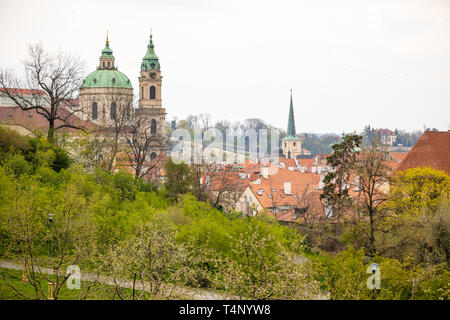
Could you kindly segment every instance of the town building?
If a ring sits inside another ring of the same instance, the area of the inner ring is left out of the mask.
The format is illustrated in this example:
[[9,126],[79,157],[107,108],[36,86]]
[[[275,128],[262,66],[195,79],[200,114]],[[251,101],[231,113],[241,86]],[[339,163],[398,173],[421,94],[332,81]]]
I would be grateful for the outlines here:
[[[19,107],[7,94],[3,88],[0,88],[0,126],[13,130],[22,135],[33,136],[37,136],[45,133],[48,129],[48,120],[43,114],[35,109],[25,110]],[[78,99],[72,99],[65,105],[60,105],[57,119],[55,121],[55,128],[61,127],[60,131],[73,134],[79,131],[73,127],[82,127],[91,130],[95,128],[95,124],[88,120],[83,120],[71,111],[73,108],[77,110],[79,102]],[[15,88],[7,88],[10,94],[13,94],[23,106],[39,105],[50,110],[49,98],[46,92],[42,90]]]

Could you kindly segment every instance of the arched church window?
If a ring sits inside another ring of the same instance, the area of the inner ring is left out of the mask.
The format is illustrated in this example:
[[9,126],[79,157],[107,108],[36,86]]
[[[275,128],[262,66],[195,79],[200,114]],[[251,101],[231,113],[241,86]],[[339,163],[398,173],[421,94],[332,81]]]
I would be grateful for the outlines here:
[[155,86],[151,86],[150,89],[150,99],[155,99],[156,95],[156,90]]
[[152,152],[150,156],[151,160],[154,160],[156,157],[157,156],[155,152]]
[[110,66],[110,61],[108,61],[108,69]]
[[98,118],[98,106],[96,102],[93,102],[92,107],[92,119],[95,120]]
[[143,85],[141,89],[142,95],[141,99],[144,99],[144,88]]
[[130,106],[128,103],[126,110],[126,120],[130,120],[131,110]]
[[111,103],[110,114],[110,119],[115,120],[116,118],[116,103],[114,102]]
[[154,119],[153,118],[150,124],[150,132],[152,133],[156,133],[156,120]]
[[154,134],[156,133],[156,121],[157,120],[153,119],[151,121],[151,133]]

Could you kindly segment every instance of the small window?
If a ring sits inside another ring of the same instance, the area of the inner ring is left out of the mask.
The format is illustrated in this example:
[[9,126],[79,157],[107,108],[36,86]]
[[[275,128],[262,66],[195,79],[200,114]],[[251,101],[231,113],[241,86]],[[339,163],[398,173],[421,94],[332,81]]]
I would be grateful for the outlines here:
[[296,142],[293,142],[293,146],[295,147],[296,146]]
[[97,82],[97,79],[95,77],[93,80],[94,84],[98,83]]
[[110,114],[110,118],[111,120],[115,120],[116,118],[116,103],[114,102],[111,103]]
[[151,63],[150,65],[151,69],[154,69],[156,65],[154,64],[156,63]]
[[92,119],[95,120],[98,118],[98,106],[96,102],[93,102],[92,109]]
[[142,95],[141,99],[144,99],[144,88],[143,85],[141,89]]
[[157,120],[153,119],[151,121],[151,133],[154,134],[156,133],[156,121]]
[[114,85],[116,83],[116,79],[114,78],[112,78],[112,84]]
[[126,119],[129,120],[130,120],[131,110],[131,109],[130,105],[127,105],[126,114]]
[[150,99],[155,99],[156,97],[156,90],[155,86],[151,86],[150,89]]
[[156,157],[157,156],[155,152],[152,152],[150,156],[151,160],[154,160]]

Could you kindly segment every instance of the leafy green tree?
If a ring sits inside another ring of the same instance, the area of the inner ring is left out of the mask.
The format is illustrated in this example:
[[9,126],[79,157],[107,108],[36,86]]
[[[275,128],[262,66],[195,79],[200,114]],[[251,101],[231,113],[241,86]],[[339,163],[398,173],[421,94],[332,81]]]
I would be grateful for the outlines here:
[[192,177],[190,173],[190,169],[188,165],[183,162],[179,164],[174,163],[170,158],[168,158],[165,165],[166,173],[166,182],[165,186],[167,191],[167,194],[170,198],[175,199],[180,195],[185,194],[190,191],[192,183]]
[[353,167],[356,161],[356,157],[359,153],[358,149],[361,143],[362,137],[357,135],[345,135],[341,142],[332,146],[333,152],[327,159],[327,165],[334,169],[334,170],[327,173],[324,179],[324,185],[323,192],[320,197],[325,201],[325,206],[332,210],[332,217],[336,222],[336,235],[339,237],[342,231],[341,228],[342,217],[345,211],[349,209],[352,205],[352,201],[349,192],[352,177],[351,176]]
[[399,173],[392,179],[390,200],[384,205],[389,214],[382,226],[384,231],[380,236],[379,242],[383,249],[383,254],[401,259],[412,256],[415,260],[422,263],[429,261],[436,264],[444,262],[450,264],[450,177],[444,172],[427,168],[413,168]]

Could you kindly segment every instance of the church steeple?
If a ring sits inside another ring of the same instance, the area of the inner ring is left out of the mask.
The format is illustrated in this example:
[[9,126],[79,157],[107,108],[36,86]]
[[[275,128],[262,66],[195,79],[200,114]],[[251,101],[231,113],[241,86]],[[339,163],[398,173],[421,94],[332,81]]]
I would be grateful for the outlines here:
[[115,69],[114,64],[115,58],[114,58],[112,49],[109,46],[109,41],[108,32],[107,32],[105,48],[102,51],[102,53],[100,57],[100,64],[98,69],[102,70],[105,69]]
[[152,33],[150,33],[150,38],[149,43],[147,47],[147,52],[143,59],[141,66],[141,70],[160,70],[159,59],[154,50],[154,46],[152,38]]
[[296,135],[295,125],[295,121],[293,107],[292,91],[291,89],[290,102],[289,116],[288,123],[287,132],[287,136],[295,137]]
[[285,157],[290,158],[294,158],[301,154],[302,154],[301,143],[301,139],[296,136],[295,122],[293,106],[292,90],[291,89],[290,100],[289,116],[288,120],[287,135],[282,140],[282,150]]

